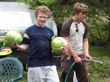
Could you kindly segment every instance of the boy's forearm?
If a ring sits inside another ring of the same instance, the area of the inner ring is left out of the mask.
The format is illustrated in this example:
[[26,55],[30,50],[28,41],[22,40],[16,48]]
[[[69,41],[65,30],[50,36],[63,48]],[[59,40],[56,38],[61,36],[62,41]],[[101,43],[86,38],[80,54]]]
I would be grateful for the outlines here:
[[16,47],[22,51],[26,51],[28,49],[28,45],[24,44],[20,45],[16,45]]
[[89,47],[88,38],[84,39],[83,45],[85,56],[88,55],[89,55]]
[[78,57],[72,48],[70,42],[69,43],[69,38],[68,37],[64,37],[66,40],[68,44],[68,50],[72,55],[75,59],[76,58]]
[[68,46],[68,50],[72,55],[74,58],[75,58],[79,57],[77,55],[72,48],[69,42]]

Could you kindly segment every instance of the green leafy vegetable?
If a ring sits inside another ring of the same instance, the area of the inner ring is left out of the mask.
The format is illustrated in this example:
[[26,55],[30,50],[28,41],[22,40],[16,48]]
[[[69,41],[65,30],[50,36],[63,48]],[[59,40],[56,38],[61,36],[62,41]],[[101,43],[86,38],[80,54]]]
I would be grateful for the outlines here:
[[52,52],[59,54],[61,53],[64,46],[65,44],[67,47],[67,41],[62,37],[53,37],[52,40],[51,44],[52,48]]
[[16,43],[14,44],[21,42],[22,41],[22,37],[20,33],[16,31],[9,31],[6,35],[4,39],[5,42],[8,43]]

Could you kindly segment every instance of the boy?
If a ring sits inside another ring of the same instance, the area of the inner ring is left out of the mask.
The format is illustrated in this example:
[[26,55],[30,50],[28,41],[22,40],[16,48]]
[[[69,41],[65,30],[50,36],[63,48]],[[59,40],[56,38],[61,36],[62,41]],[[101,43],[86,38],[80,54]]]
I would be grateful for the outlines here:
[[65,78],[69,70],[69,69],[73,62],[77,62],[76,63],[71,70],[71,71],[66,82],[73,82],[73,75],[75,70],[76,74],[77,77],[78,81],[79,82],[89,82],[88,72],[87,61],[82,61],[81,59],[85,58],[89,61],[93,60],[92,59],[90,55],[89,56],[88,45],[88,28],[87,24],[83,21],[86,16],[87,12],[88,12],[88,8],[87,5],[86,5],[82,3],[76,3],[74,6],[73,15],[74,16],[62,25],[61,33],[62,37],[63,37],[67,40],[68,44],[68,52],[66,54],[62,55],[62,74],[61,79],[62,77],[62,82],[66,81],[65,80]]
[[23,38],[22,45],[17,45],[19,44],[13,45],[15,44],[10,44],[10,46],[17,48],[18,48],[23,51],[29,50],[28,61],[28,82],[59,82],[59,80],[56,68],[55,63],[51,50],[51,39],[54,34],[52,30],[46,27],[45,24],[47,21],[50,15],[50,9],[48,7],[44,6],[39,6],[36,10],[35,12],[35,16],[37,21],[36,24],[26,29],[25,33]]

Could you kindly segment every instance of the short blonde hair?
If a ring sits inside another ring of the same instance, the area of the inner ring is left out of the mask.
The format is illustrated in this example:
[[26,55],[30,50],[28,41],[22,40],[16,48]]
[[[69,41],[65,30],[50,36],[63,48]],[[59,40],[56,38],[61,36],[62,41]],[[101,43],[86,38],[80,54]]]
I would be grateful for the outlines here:
[[87,13],[88,11],[88,6],[82,3],[76,3],[74,6],[73,11],[73,15],[77,14],[81,12],[83,13]]
[[39,13],[43,13],[47,15],[49,18],[50,16],[50,9],[46,6],[40,6],[36,8],[35,12],[35,16],[38,16]]

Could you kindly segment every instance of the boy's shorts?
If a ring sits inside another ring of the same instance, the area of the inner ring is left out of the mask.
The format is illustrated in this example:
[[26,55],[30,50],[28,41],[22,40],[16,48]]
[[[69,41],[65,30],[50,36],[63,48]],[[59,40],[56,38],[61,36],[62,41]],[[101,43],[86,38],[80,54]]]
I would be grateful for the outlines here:
[[60,82],[59,79],[56,68],[56,66],[44,66],[40,67],[29,67],[28,72],[28,82]]

